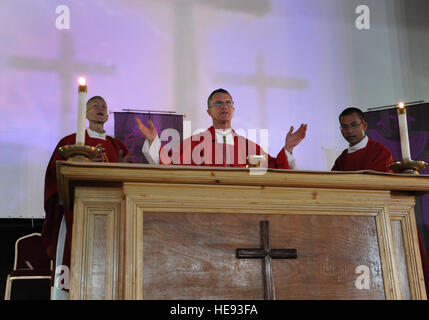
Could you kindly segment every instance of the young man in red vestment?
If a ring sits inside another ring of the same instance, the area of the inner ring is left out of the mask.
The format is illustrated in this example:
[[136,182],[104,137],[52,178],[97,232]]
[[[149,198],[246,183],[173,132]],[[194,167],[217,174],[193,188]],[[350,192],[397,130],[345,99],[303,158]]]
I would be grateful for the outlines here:
[[365,133],[368,125],[361,110],[357,108],[347,108],[340,114],[339,119],[341,131],[342,135],[349,144],[349,147],[343,151],[341,155],[337,158],[331,171],[346,171],[371,170],[385,172],[392,172],[388,166],[394,162],[391,152],[382,144],[368,138]]
[[[68,208],[64,208],[59,202],[57,181],[56,176],[56,161],[61,160],[66,160],[61,155],[59,151],[59,147],[67,145],[71,145],[75,144],[76,138],[76,132],[61,139],[55,148],[46,170],[45,181],[44,201],[45,217],[42,233],[42,240],[46,248],[48,256],[54,263],[55,267],[61,265],[70,268],[71,239],[73,220],[73,214]],[[98,95],[88,100],[86,108],[87,109],[86,116],[89,122],[89,126],[85,134],[85,145],[102,147],[103,153],[103,157],[94,161],[113,162],[129,162],[129,154],[125,145],[120,141],[105,134],[104,124],[108,119],[107,105],[104,99]],[[56,289],[54,287],[54,299],[55,295]],[[68,289],[67,285],[62,288]],[[62,298],[67,298],[66,295]]]
[[265,153],[263,149],[257,144],[236,133],[231,127],[231,122],[234,111],[234,103],[231,95],[225,89],[217,89],[210,94],[207,103],[207,113],[211,117],[213,125],[204,132],[192,136],[180,143],[178,147],[174,149],[166,150],[165,146],[162,150],[160,140],[156,129],[151,121],[148,122],[149,126],[145,126],[137,117],[136,120],[139,128],[146,140],[143,146],[142,151],[149,163],[158,164],[169,164],[192,165],[228,167],[245,167],[249,164],[248,155],[266,155],[266,162],[261,164],[261,167],[288,169],[294,166],[294,160],[292,154],[294,147],[300,143],[305,137],[307,126],[303,123],[295,133],[292,126],[286,136],[285,145],[275,158]]
[[[370,170],[385,172],[392,172],[388,166],[394,162],[391,152],[383,145],[368,138],[365,133],[368,125],[364,118],[364,114],[360,109],[351,107],[344,110],[339,117],[340,126],[342,135],[349,143],[349,148],[345,149],[342,153],[336,160],[334,165],[331,171],[347,171]],[[425,281],[426,289],[429,297],[429,261],[419,233],[417,231]]]

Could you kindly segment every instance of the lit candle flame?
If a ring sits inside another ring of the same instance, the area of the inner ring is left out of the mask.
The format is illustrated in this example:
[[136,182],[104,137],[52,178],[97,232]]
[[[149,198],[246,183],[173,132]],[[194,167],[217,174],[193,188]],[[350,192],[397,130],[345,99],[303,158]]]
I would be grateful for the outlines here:
[[405,104],[402,102],[400,102],[398,106],[401,110],[402,109],[405,107]]
[[83,77],[79,77],[78,82],[80,86],[85,86],[86,84],[86,79]]

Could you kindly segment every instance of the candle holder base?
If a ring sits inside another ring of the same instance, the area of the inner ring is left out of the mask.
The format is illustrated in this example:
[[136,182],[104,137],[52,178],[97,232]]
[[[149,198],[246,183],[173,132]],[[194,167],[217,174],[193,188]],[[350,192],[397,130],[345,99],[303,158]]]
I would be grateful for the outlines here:
[[59,150],[60,154],[70,162],[89,162],[94,159],[102,156],[102,152],[100,148],[98,148],[86,145],[80,145],[77,144],[73,145],[68,145],[60,147]]
[[391,164],[389,167],[394,173],[409,174],[420,174],[419,171],[423,169],[428,165],[425,161],[405,160],[405,161],[396,162]]
[[261,167],[261,164],[266,167],[268,166],[267,160],[267,156],[265,155],[248,155],[247,160],[248,163],[246,164],[245,168],[257,168]]

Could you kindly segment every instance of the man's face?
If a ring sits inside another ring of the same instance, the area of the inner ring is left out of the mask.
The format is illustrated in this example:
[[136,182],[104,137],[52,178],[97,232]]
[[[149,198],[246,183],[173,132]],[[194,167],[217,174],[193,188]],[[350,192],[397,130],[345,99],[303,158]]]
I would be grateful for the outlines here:
[[344,116],[343,115],[340,119],[341,133],[350,146],[353,146],[360,142],[364,137],[364,132],[367,128],[367,122],[362,122],[357,113],[352,113],[352,114]]
[[86,114],[87,118],[89,121],[93,121],[99,123],[105,123],[108,119],[107,105],[106,104],[104,100],[99,98],[94,98],[87,106],[87,110]]
[[207,113],[211,116],[214,121],[231,121],[233,114],[234,110],[232,97],[230,95],[223,93],[215,93],[212,97],[209,108],[207,109]]

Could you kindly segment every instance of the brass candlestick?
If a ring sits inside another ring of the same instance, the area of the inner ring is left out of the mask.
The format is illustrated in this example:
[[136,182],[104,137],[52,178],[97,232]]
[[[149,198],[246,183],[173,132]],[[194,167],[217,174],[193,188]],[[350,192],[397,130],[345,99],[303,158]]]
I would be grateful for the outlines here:
[[91,161],[96,158],[102,157],[102,150],[96,147],[85,145],[76,144],[74,145],[68,145],[60,147],[59,150],[60,154],[70,162],[87,162]]
[[392,163],[389,167],[394,173],[409,174],[420,174],[419,171],[423,169],[428,165],[425,161],[418,161],[406,159],[405,160],[398,162]]

